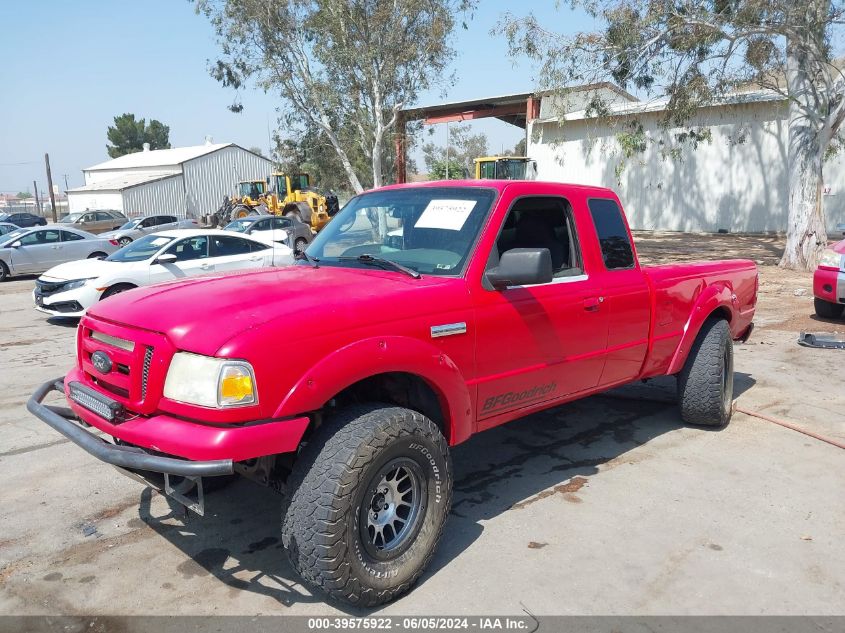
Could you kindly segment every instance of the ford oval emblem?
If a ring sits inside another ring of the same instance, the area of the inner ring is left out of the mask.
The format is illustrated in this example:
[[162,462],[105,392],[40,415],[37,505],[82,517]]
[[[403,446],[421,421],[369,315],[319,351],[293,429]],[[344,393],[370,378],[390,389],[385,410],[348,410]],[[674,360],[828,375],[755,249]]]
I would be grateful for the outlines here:
[[106,353],[102,351],[95,351],[91,356],[91,361],[93,365],[100,373],[105,374],[109,373],[112,369],[113,365],[112,361]]

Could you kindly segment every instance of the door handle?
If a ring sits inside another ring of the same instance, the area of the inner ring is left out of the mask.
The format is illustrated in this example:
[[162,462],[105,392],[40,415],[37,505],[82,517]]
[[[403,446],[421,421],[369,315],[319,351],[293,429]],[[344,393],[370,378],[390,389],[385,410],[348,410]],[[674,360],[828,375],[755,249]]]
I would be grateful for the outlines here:
[[254,256],[249,258],[249,261],[259,261],[263,258],[260,256]]
[[594,312],[598,311],[601,305],[604,301],[604,297],[590,297],[583,300],[583,306],[585,311]]
[[208,270],[212,268],[213,267],[209,264],[201,264],[200,268],[204,270]]

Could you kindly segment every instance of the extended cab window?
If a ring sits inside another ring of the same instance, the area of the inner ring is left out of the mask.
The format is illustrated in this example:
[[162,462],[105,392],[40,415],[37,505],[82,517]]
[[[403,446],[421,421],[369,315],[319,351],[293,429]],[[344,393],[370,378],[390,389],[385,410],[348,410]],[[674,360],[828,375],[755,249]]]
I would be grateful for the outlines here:
[[591,199],[588,204],[598,237],[605,266],[608,270],[627,269],[634,267],[634,258],[629,234],[626,229],[621,210],[616,202],[610,199]]
[[578,275],[583,273],[572,214],[571,206],[566,199],[557,197],[530,197],[518,200],[511,207],[497,241],[498,256],[513,248],[545,248],[550,251],[555,278]]

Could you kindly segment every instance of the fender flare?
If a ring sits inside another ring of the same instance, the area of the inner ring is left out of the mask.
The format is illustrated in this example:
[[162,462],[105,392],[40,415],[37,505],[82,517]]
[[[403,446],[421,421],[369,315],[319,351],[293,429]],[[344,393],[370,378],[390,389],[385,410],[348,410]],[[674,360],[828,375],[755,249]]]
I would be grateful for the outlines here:
[[467,439],[474,431],[472,399],[464,378],[456,364],[441,350],[421,340],[402,336],[386,336],[363,339],[334,351],[307,370],[284,397],[273,416],[278,418],[320,409],[339,392],[364,379],[391,372],[402,372],[421,378],[431,387],[438,399],[444,414],[444,423],[450,444],[454,445]]
[[728,322],[732,322],[735,310],[735,297],[731,288],[722,282],[707,287],[697,299],[692,308],[690,316],[684,327],[684,333],[674,353],[667,373],[671,375],[681,371],[697,336],[706,320],[716,311],[723,310],[729,315]]

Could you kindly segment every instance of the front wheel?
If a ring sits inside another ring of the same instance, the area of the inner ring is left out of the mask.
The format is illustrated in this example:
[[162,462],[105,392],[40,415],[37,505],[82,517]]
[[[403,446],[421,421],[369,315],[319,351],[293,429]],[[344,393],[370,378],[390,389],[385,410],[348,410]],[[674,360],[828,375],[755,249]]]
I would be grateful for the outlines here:
[[0,282],[5,281],[9,278],[10,272],[7,266],[4,262],[0,261]]
[[687,424],[703,426],[720,427],[727,425],[732,414],[734,376],[733,367],[733,345],[728,324],[725,320],[711,318],[704,323],[694,343],[684,366],[677,379],[679,403],[682,417]]
[[307,248],[308,242],[303,238],[297,238],[295,242],[295,252],[299,253],[303,251]]
[[814,300],[814,306],[816,315],[822,318],[835,319],[842,316],[845,305],[841,304],[832,303],[816,297]]
[[437,426],[418,412],[383,404],[349,407],[319,428],[299,456],[289,479],[290,496],[282,517],[282,540],[294,569],[310,584],[338,600],[360,606],[373,606],[392,600],[410,589],[424,571],[436,548],[450,507],[452,486],[451,463],[447,443]]

